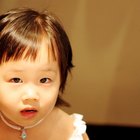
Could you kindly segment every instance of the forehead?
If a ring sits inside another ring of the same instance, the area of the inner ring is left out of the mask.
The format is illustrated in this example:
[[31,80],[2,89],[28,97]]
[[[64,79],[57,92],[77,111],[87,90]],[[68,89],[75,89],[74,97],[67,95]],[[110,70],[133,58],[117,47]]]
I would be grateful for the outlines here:
[[37,44],[36,57],[35,55],[34,59],[30,59],[32,58],[32,54],[29,53],[28,55],[30,56],[27,58],[29,59],[26,59],[27,52],[26,51],[24,52],[25,54],[22,59],[30,60],[35,61],[40,61],[38,62],[43,61],[41,62],[45,61],[43,62],[47,63],[51,62],[50,63],[53,61],[58,61],[58,57],[56,48],[57,48],[54,42],[49,40],[48,38],[48,40],[44,39],[43,38],[41,42]]
[[13,72],[26,72],[26,71],[31,73],[35,73],[38,74],[35,72],[43,71],[41,72],[45,71],[43,72],[48,71],[59,72],[59,67],[57,61],[52,61],[52,62],[45,60],[46,61],[42,61],[42,59],[38,59],[40,60],[33,61],[27,60],[11,61],[4,63],[1,65],[0,64],[0,69],[1,75],[4,71],[4,73]]
[[11,71],[36,71],[40,70],[45,71],[59,71],[59,65],[57,59],[54,59],[53,55],[52,54],[51,50],[49,50],[49,47],[45,47],[47,46],[43,43],[42,43],[40,48],[37,53],[36,58],[34,60],[29,57],[28,59],[26,58],[25,60],[24,56],[24,54],[22,58],[15,61],[16,60],[12,60],[2,63],[0,66],[0,71],[3,70],[6,72]]

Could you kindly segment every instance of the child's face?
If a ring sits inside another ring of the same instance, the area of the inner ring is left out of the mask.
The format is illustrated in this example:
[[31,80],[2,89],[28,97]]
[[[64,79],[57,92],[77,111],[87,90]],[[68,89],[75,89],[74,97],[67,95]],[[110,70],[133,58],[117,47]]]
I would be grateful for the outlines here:
[[0,111],[10,120],[15,123],[19,125],[25,126],[34,124],[44,117],[44,116],[49,114],[51,112],[55,105],[58,95],[60,84],[60,76],[58,63],[56,60],[52,60],[50,56],[48,60],[48,56],[47,51],[44,46],[40,51],[35,61],[26,60],[14,61],[7,62],[1,65],[0,66]]

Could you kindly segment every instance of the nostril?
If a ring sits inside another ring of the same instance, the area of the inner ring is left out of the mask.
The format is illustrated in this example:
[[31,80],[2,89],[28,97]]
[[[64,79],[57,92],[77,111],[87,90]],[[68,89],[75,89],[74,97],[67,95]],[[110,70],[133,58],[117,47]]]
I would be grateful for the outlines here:
[[29,98],[23,98],[23,101],[31,101],[38,102],[39,100],[39,98],[33,98],[29,97],[31,98],[27,97]]

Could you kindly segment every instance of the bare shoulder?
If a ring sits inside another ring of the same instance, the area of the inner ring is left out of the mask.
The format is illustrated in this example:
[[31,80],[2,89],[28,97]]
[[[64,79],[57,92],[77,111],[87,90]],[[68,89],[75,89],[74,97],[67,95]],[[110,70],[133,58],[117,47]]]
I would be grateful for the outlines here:
[[89,138],[86,132],[85,134],[84,132],[83,136],[83,140],[89,140]]
[[[64,133],[65,130],[65,135],[67,132],[67,136],[70,138],[74,136],[72,135],[75,134],[75,132],[74,134],[75,130],[79,129],[81,130],[82,128],[85,129],[85,131],[86,131],[85,127],[86,126],[82,126],[86,124],[84,123],[83,123],[82,119],[82,115],[78,114],[80,115],[76,114],[76,116],[71,114],[69,114],[60,109],[58,109],[59,115],[61,119],[58,120],[62,123],[60,123],[60,127],[61,129],[63,123],[63,128],[66,128],[64,129],[66,130],[62,129]],[[89,140],[87,133],[85,132],[86,133],[82,134],[84,132],[81,132],[81,135],[83,136],[83,140]],[[77,120],[78,119],[78,123],[76,122]],[[76,118],[77,116],[78,118]],[[80,121],[80,125],[79,123]]]
[[[58,120],[57,121],[57,131],[59,127],[59,131],[62,131],[59,133],[63,133],[64,135],[64,131],[66,135],[67,134],[68,135],[72,133],[73,129],[73,118],[70,116],[72,115],[70,115],[61,109],[60,108],[56,108],[56,112],[57,112],[55,116]],[[55,125],[56,127],[56,122]]]
[[[71,131],[71,135],[74,132],[75,129],[74,124],[76,118],[77,119],[77,118],[72,117],[73,115],[70,115],[62,111],[65,115],[64,116],[68,119],[70,124],[71,124],[71,129],[72,131]],[[83,140],[89,140],[89,138],[86,132],[82,136],[83,136]],[[83,119],[83,116],[79,114],[77,114],[78,115],[78,119],[80,117],[81,120],[81,124],[84,122],[82,120]],[[81,130],[81,127],[83,127],[82,125],[79,125]],[[85,125],[87,125],[85,124]],[[74,115],[75,116],[75,115]],[[66,116],[67,116],[67,117]],[[68,118],[67,117],[68,117]],[[86,131],[86,130],[85,131]]]

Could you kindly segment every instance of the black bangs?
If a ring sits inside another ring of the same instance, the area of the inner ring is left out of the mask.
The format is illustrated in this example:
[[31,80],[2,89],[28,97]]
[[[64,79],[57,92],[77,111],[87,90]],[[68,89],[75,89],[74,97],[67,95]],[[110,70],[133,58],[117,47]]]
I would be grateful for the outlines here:
[[14,33],[10,33],[9,35],[6,34],[1,37],[0,40],[0,64],[5,63],[3,62],[12,61],[10,60],[16,61],[20,59],[28,59],[35,60],[37,56],[37,53],[39,49],[39,43],[35,37],[32,42],[30,39],[29,41],[26,37],[26,39],[22,36],[21,38],[20,35]]
[[[40,25],[39,15],[37,12],[33,11],[23,11],[22,10],[17,12],[20,12],[18,13],[12,11],[11,13],[9,12],[6,17],[0,20],[0,63],[6,62],[10,60],[14,60],[14,61],[18,60],[22,58],[24,59],[28,59],[35,60],[37,56],[37,52],[38,52],[40,46],[39,45],[42,41],[43,31],[41,26]],[[25,14],[24,12],[25,12],[27,13]]]
[[49,37],[44,38],[41,34],[37,36],[32,33],[32,37],[30,32],[30,38],[28,38],[28,34],[25,36],[11,32],[11,33],[3,35],[0,39],[0,64],[10,61],[17,61],[22,59],[26,60],[30,59],[31,61],[35,61],[42,46],[41,46],[44,41],[45,45],[48,55],[48,61],[51,57],[53,60],[57,60],[57,48],[55,47],[55,43],[54,39],[52,39],[47,35],[45,35]]

